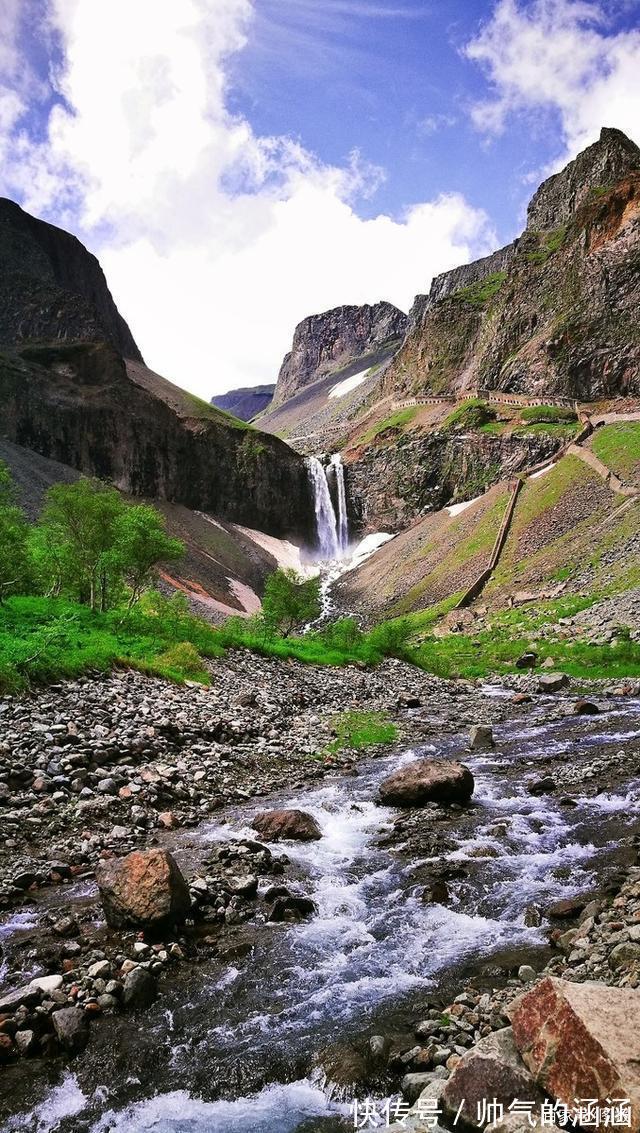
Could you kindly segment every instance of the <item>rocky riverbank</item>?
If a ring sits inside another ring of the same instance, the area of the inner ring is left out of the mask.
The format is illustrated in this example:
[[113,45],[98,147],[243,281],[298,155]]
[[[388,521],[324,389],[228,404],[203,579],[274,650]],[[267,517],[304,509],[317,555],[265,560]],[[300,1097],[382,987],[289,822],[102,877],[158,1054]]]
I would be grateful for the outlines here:
[[[375,805],[367,812],[366,829],[378,829],[376,859],[394,858],[409,902],[450,916],[454,940],[458,911],[487,917],[518,842],[545,845],[544,817],[559,847],[569,836],[584,844],[595,869],[586,921],[579,921],[586,898],[554,914],[542,898],[524,911],[536,939],[514,957],[483,943],[481,918],[472,981],[463,972],[447,976],[436,994],[392,1010],[385,1024],[383,984],[373,1033],[348,1038],[363,1073],[342,1072],[336,1086],[361,1095],[374,1083],[379,1093],[402,1088],[407,1101],[415,1101],[418,1089],[449,1077],[466,1051],[504,1023],[507,1003],[551,960],[550,971],[570,979],[600,979],[635,988],[639,975],[632,926],[638,903],[626,871],[636,862],[637,808],[616,802],[622,818],[614,846],[597,827],[596,810],[638,774],[639,710],[633,685],[614,697],[614,684],[604,682],[590,690],[592,715],[576,709],[577,690],[541,691],[540,677],[525,673],[490,691],[466,682],[443,682],[393,660],[376,669],[320,670],[238,654],[212,664],[212,688],[182,687],[128,673],[62,684],[21,699],[0,702],[4,731],[0,791],[5,837],[2,849],[4,914],[0,927],[15,926],[6,940],[0,992],[0,1051],[14,1066],[4,1072],[21,1095],[20,1067],[37,1055],[75,1053],[86,1044],[90,1019],[107,1016],[125,1044],[127,1010],[155,1014],[155,1001],[174,1003],[193,972],[216,970],[222,987],[264,952],[260,979],[273,978],[275,954],[287,925],[324,925],[322,874],[328,823],[348,784],[366,776],[351,805],[356,823],[365,798],[374,802],[383,769],[361,767],[354,753],[328,754],[336,715],[348,709],[384,710],[400,729],[399,755],[381,760],[391,772],[414,754],[405,747],[471,763],[482,787],[473,805],[432,802],[376,816]],[[151,933],[104,926],[92,877],[98,865],[151,845],[173,849],[189,882],[190,915],[182,928]],[[287,800],[294,794],[299,800],[326,799],[314,813],[324,832],[307,856],[241,833],[268,795]],[[583,866],[572,879],[558,858],[548,882],[556,896],[586,885]],[[509,804],[488,822],[485,780],[488,772]],[[139,1066],[128,1047],[127,1057],[144,1082],[153,1042],[142,1049]],[[97,1027],[97,1058],[109,1047],[108,1028]],[[305,862],[315,859],[321,876],[312,887]],[[83,1071],[96,1084],[97,1065],[90,1058]],[[610,915],[621,895],[630,914]],[[610,964],[610,952],[620,943],[619,964]],[[337,1057],[343,1068],[355,1065],[343,1052]],[[565,814],[576,833],[562,833]]]

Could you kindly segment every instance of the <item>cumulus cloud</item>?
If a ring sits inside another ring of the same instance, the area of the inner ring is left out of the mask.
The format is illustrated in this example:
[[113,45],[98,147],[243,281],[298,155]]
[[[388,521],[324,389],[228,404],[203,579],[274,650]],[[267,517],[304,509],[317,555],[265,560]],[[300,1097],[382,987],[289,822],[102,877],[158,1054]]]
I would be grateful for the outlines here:
[[489,249],[494,239],[485,216],[456,193],[413,206],[402,217],[359,218],[357,200],[374,192],[384,174],[355,153],[340,167],[327,165],[290,137],[258,137],[246,119],[228,110],[227,63],[251,34],[252,0],[111,0],[107,5],[85,0],[48,0],[48,20],[57,37],[59,60],[51,75],[46,130],[34,133],[19,107],[0,119],[5,148],[0,190],[19,199],[26,208],[74,230],[99,256],[116,299],[150,365],[203,397],[236,385],[273,379],[297,322],[306,315],[335,305],[390,299],[406,309],[414,293],[427,288],[432,275]]
[[472,112],[476,127],[489,134],[502,133],[511,115],[525,113],[542,114],[551,111],[559,115],[567,149],[557,158],[560,164],[596,139],[601,126],[615,126],[637,138],[640,118],[640,33],[637,29],[614,31],[610,22],[613,6],[579,0],[535,0],[531,4],[519,0],[499,0],[489,21],[466,47],[465,55],[483,67],[493,87],[493,96],[476,104]]

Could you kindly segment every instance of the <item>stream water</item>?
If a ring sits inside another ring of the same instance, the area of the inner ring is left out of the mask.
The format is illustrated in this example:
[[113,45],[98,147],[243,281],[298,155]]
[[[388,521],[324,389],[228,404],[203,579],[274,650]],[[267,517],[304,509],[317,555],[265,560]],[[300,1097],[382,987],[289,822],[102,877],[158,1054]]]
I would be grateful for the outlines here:
[[[523,723],[508,723],[496,728],[496,752],[469,757],[464,737],[445,737],[436,743],[371,761],[353,778],[336,778],[281,801],[314,814],[324,832],[321,842],[286,846],[301,891],[313,897],[319,912],[307,923],[266,927],[251,953],[223,967],[219,963],[199,968],[187,986],[167,986],[160,1001],[136,1025],[122,1016],[113,1049],[105,1059],[102,1081],[69,1071],[34,1108],[10,1120],[3,1131],[85,1130],[97,1133],[292,1133],[296,1130],[330,1129],[347,1108],[309,1069],[312,1054],[333,1041],[379,1032],[383,1018],[400,1008],[411,1015],[411,1007],[455,969],[500,950],[542,945],[545,932],[525,925],[525,909],[590,888],[601,865],[640,818],[640,786],[631,782],[618,794],[602,793],[569,809],[551,797],[535,798],[526,791],[526,779],[537,766],[571,751],[573,759],[586,759],[606,746],[613,750],[640,735],[640,702],[628,702],[599,716],[542,723],[547,707],[541,702]],[[473,806],[460,814],[453,859],[471,865],[464,885],[447,906],[423,904],[416,878],[423,863],[378,843],[395,814],[374,804],[380,778],[405,762],[425,753],[457,758],[462,752],[477,778]],[[217,841],[252,834],[248,825],[256,804],[237,809],[227,825],[207,824],[198,833],[203,841]],[[480,846],[496,856],[477,859]]]

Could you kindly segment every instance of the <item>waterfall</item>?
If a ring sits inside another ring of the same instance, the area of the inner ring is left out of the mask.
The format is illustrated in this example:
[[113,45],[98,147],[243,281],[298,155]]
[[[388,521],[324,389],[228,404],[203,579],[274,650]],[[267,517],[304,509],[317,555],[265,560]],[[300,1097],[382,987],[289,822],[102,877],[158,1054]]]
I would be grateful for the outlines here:
[[325,560],[334,560],[338,558],[339,552],[336,517],[332,502],[325,470],[320,461],[315,457],[309,457],[307,462],[314,496],[314,504],[320,557]]
[[333,470],[336,479],[338,507],[337,524],[337,539],[339,551],[343,553],[346,551],[348,544],[348,522],[344,468],[340,454],[336,453],[331,456],[330,465]]

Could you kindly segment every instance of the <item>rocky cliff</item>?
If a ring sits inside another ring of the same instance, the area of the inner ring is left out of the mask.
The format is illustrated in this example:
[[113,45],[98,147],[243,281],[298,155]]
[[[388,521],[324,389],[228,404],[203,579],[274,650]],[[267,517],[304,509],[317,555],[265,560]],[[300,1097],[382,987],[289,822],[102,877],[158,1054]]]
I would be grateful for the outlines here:
[[249,421],[267,408],[272,401],[275,389],[275,384],[266,384],[253,387],[245,387],[231,390],[226,393],[214,396],[211,400],[211,405],[233,415],[242,421]]
[[435,278],[428,298],[418,297],[407,336],[385,376],[385,392],[398,395],[448,392],[458,394],[485,389],[592,400],[605,396],[640,392],[640,336],[636,315],[640,294],[637,264],[640,253],[640,149],[618,130],[603,129],[599,141],[583,152],[560,173],[542,183],[530,203],[527,228],[518,240],[491,256]]
[[117,310],[98,260],[71,234],[31,216],[10,200],[0,197],[0,343],[13,346],[32,341],[44,342],[106,339],[126,357],[142,361],[142,356],[126,323]]
[[296,327],[291,351],[286,355],[279,373],[273,403],[276,407],[299,391],[331,373],[344,369],[352,363],[377,351],[385,345],[392,344],[404,335],[407,325],[407,316],[392,304],[383,301],[373,305],[339,307],[305,319]]
[[306,468],[302,459],[277,438],[258,432],[234,420],[145,368],[130,331],[118,313],[98,263],[74,237],[32,218],[10,202],[0,205],[0,436],[70,467],[112,481],[126,492],[184,505],[278,535],[312,536],[312,503]]
[[512,476],[552,456],[563,442],[547,433],[504,436],[477,433],[458,436],[447,431],[437,431],[412,438],[404,436],[401,443],[366,448],[359,458],[346,466],[353,519],[363,535],[376,531],[397,532],[421,515],[441,508],[450,503],[474,499],[498,480]]

